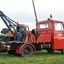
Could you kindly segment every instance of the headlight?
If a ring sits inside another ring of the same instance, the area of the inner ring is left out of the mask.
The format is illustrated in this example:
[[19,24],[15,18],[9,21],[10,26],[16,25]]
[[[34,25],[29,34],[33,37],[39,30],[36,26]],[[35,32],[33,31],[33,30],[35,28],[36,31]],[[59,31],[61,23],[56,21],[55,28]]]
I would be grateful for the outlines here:
[[10,45],[7,45],[7,50],[10,50]]

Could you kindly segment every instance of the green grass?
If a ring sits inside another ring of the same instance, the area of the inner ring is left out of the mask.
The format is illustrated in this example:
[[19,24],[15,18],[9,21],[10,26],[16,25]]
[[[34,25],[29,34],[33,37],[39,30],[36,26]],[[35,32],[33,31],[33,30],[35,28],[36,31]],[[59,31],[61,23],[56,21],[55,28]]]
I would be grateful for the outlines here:
[[64,55],[62,54],[60,53],[62,52],[57,51],[56,50],[54,54],[49,54],[45,51],[38,51],[40,52],[35,52],[32,57],[29,57],[23,58],[17,55],[10,55],[6,53],[0,53],[0,64],[64,64]]

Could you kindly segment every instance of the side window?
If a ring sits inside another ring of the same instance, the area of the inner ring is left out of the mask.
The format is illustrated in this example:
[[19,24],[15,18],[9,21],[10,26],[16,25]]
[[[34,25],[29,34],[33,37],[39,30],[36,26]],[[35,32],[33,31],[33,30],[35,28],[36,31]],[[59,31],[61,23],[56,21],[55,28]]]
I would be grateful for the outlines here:
[[63,24],[61,23],[57,23],[56,21],[55,26],[55,30],[58,31],[63,31]]
[[40,24],[40,27],[41,29],[48,28],[48,23],[42,23],[44,24]]

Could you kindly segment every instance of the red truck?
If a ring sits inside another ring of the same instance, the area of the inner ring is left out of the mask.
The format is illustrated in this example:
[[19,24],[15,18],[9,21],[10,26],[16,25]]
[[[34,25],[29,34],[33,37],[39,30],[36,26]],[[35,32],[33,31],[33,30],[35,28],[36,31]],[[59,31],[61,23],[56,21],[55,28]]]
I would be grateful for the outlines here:
[[22,57],[31,56],[32,55],[34,51],[39,51],[45,49],[49,52],[47,53],[52,53],[55,51],[53,50],[58,50],[62,52],[60,53],[64,53],[64,25],[63,21],[56,20],[52,20],[52,15],[49,16],[51,17],[46,20],[40,21],[38,22],[37,18],[36,9],[35,11],[34,1],[32,0],[33,4],[34,8],[33,6],[34,10],[36,19],[36,29],[34,29],[31,31],[29,31],[29,27],[28,26],[19,24],[14,21],[7,16],[1,11],[0,12],[0,16],[2,19],[4,23],[5,23],[12,35],[10,38],[10,35],[6,37],[9,38],[5,40],[8,40],[5,42],[11,42],[7,44],[5,43],[6,44],[1,44],[0,47],[0,51],[6,51],[10,54],[16,53],[17,54],[21,55]]
[[[10,54],[14,53],[19,54],[24,57],[29,56],[31,56],[32,55],[34,51],[39,51],[45,49],[50,53],[53,53],[55,49],[56,50],[60,50],[63,54],[64,52],[64,23],[61,21],[55,20],[51,20],[53,19],[49,18],[46,20],[41,21],[37,22],[36,23],[36,29],[34,29],[31,31],[29,31],[29,27],[25,25],[21,24],[23,25],[17,23],[15,24],[14,25],[15,22],[5,15],[4,16],[3,12],[0,11],[0,15],[2,19],[6,25],[13,36],[12,42],[11,40],[10,40],[6,42],[11,42],[8,44],[1,44],[0,46],[0,50],[5,51],[6,51]],[[13,27],[14,31],[11,30]]]

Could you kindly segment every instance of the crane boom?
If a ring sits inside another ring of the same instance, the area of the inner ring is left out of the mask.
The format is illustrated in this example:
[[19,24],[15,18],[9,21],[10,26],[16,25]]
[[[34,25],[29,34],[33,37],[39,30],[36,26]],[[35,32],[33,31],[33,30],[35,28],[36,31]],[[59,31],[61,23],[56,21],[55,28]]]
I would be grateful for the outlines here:
[[35,7],[34,0],[32,0],[33,7],[35,16],[36,24],[38,22],[37,15]]
[[[16,22],[11,19],[5,15],[1,10],[0,12],[0,16],[3,21],[6,25],[8,28],[10,32],[11,30],[11,32],[14,36],[14,33],[13,32],[15,29]],[[13,28],[13,31],[12,30]]]
[[23,41],[23,38],[22,38],[25,34],[26,30],[26,26],[25,26],[21,24],[16,23],[15,21],[11,19],[7,16],[1,11],[0,12],[0,16],[3,21],[9,30],[12,34],[13,36],[13,40],[15,41],[19,41],[17,42]]

